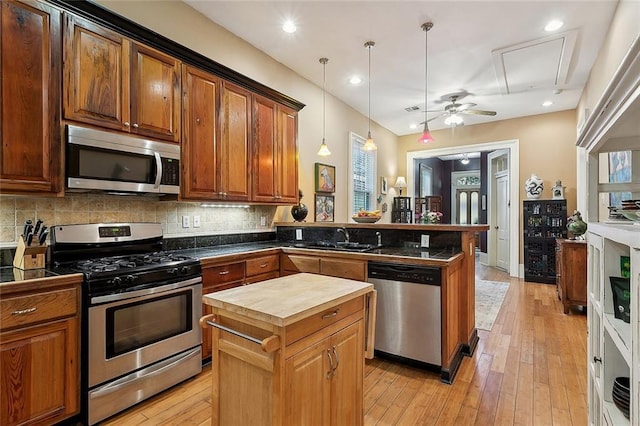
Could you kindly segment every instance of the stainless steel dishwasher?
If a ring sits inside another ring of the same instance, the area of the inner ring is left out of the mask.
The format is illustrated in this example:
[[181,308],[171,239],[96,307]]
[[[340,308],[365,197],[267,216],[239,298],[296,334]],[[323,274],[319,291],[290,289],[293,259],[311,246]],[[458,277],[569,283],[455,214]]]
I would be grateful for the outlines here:
[[397,358],[425,363],[435,366],[441,366],[441,268],[374,262],[368,262],[368,281],[373,284],[377,294],[377,304],[375,346],[376,352],[389,355]]

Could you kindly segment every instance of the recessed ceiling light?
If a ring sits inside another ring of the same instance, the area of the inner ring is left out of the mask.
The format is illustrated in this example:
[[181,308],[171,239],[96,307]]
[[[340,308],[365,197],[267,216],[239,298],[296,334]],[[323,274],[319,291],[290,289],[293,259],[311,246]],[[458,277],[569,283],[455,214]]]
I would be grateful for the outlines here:
[[560,20],[552,20],[547,23],[547,24],[544,29],[548,32],[556,31],[564,25],[564,22]]
[[548,107],[552,105],[554,103],[551,101],[544,101],[542,104],[543,107]]
[[410,130],[411,129],[415,129],[417,128],[417,124],[413,123],[409,125]]
[[290,20],[287,20],[282,26],[282,30],[288,33],[292,33],[296,32],[297,28],[294,22]]
[[363,81],[362,80],[359,76],[352,76],[349,81],[350,84],[355,85],[359,84]]

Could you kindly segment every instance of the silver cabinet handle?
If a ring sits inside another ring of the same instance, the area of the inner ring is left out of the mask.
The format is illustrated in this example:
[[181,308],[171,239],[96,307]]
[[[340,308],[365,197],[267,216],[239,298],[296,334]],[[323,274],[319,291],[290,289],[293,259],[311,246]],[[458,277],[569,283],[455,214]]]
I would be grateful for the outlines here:
[[125,125],[123,126],[129,127],[130,125],[130,124],[128,121],[123,123]]
[[329,371],[327,372],[326,377],[328,379],[330,379],[334,368],[333,365],[333,360],[331,354],[331,350],[329,349],[327,349],[327,355],[329,359],[330,365]]
[[136,123],[134,123],[133,126],[134,128],[138,128],[140,126]]
[[219,275],[226,275],[230,273],[230,271],[226,270],[228,271],[221,271],[220,270]]
[[264,268],[268,266],[268,264],[266,263],[264,263],[260,265],[260,268]]
[[12,312],[12,315],[23,315],[31,313],[37,310],[37,307],[33,307],[22,310],[17,310]]
[[331,313],[322,315],[322,319],[327,319],[333,317],[335,317],[338,313],[339,309],[337,309]]
[[335,367],[334,367],[332,375],[335,376],[337,373],[337,369],[339,365],[339,357],[336,348],[336,346],[333,346],[332,349],[333,354],[335,355],[336,363]]

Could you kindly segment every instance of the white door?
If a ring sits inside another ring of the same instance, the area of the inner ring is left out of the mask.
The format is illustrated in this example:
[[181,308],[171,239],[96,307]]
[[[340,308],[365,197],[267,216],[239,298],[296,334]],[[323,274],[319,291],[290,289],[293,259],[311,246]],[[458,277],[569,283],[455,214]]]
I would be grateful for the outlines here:
[[497,242],[496,267],[509,271],[509,250],[510,246],[509,235],[509,210],[510,206],[509,199],[509,178],[507,173],[496,178],[496,230]]

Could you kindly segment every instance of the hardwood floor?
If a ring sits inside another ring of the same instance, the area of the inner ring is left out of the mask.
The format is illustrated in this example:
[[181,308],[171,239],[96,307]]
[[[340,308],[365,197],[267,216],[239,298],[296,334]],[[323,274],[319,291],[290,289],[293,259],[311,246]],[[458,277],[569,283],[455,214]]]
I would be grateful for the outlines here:
[[[452,386],[441,383],[437,374],[416,369],[379,359],[367,361],[364,388],[365,425],[586,425],[587,419],[586,314],[572,310],[570,315],[564,315],[553,285],[531,283],[509,278],[507,274],[498,270],[477,265],[476,277],[482,279],[512,282],[491,332],[479,330],[480,341],[472,358],[465,357]],[[208,425],[210,413],[210,368],[206,366],[200,375],[122,413],[102,424],[109,425]]]

